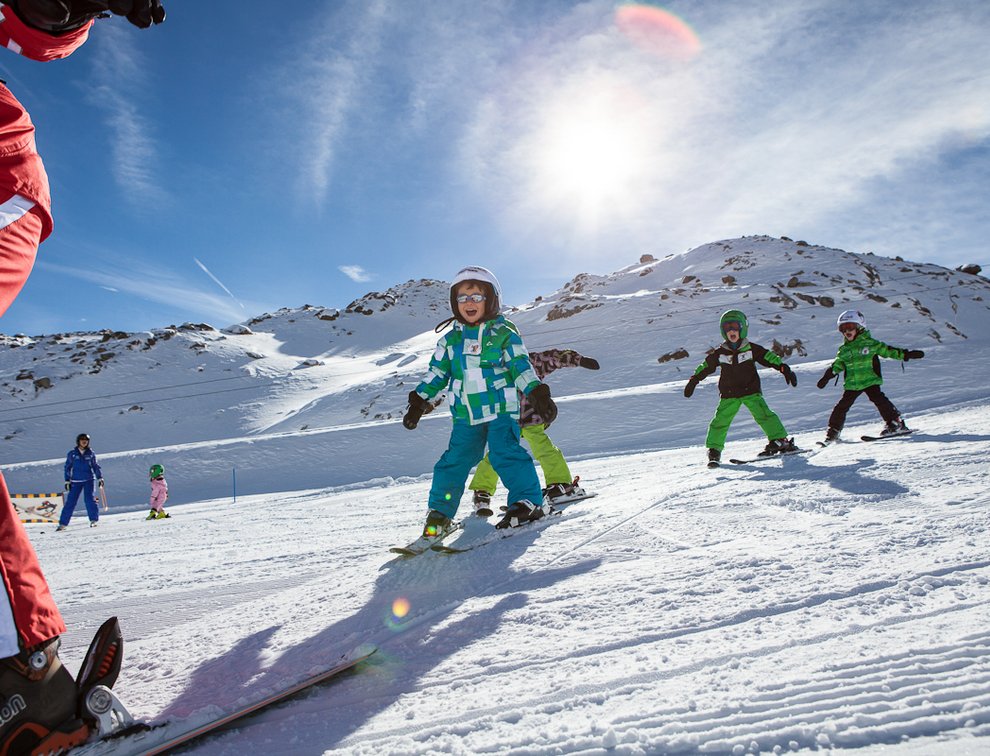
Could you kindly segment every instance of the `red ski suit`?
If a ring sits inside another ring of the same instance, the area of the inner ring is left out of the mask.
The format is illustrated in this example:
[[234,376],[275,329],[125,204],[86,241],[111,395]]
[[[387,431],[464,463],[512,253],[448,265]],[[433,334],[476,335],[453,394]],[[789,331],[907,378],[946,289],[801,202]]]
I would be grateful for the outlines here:
[[[51,201],[48,178],[35,146],[35,129],[27,112],[6,86],[0,82],[0,316],[4,313],[17,296],[29,276],[40,244],[52,231]],[[30,648],[65,632],[65,625],[52,597],[31,544],[11,502],[6,483],[0,473],[0,577],[9,602],[20,645]],[[55,36],[26,26],[7,5],[0,5],[0,45],[34,60],[45,61],[66,57],[86,41],[92,21],[73,31]]]

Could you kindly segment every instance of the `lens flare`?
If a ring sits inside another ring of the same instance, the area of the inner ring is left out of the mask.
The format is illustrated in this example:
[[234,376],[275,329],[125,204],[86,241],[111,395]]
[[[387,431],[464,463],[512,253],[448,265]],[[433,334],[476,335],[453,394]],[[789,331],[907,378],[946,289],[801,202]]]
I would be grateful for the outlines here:
[[658,57],[682,61],[691,60],[701,52],[702,46],[698,37],[688,24],[670,12],[654,6],[639,4],[627,4],[619,7],[615,14],[615,25],[636,46]]
[[398,619],[404,618],[409,613],[410,607],[409,601],[403,597],[399,597],[393,602],[392,609],[393,616]]

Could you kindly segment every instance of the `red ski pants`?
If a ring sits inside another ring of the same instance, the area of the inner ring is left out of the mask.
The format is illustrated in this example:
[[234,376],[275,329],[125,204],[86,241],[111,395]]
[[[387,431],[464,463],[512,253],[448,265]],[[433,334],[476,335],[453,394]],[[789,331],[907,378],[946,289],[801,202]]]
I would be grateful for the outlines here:
[[4,478],[0,473],[0,578],[9,600],[18,637],[24,648],[30,648],[65,632],[65,626],[42,572],[35,552],[12,504]]

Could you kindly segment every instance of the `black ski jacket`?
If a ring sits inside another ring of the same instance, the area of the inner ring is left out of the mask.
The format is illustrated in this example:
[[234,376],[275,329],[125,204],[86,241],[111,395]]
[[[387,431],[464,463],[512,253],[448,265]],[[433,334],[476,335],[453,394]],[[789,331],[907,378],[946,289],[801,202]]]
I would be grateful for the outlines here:
[[760,345],[743,340],[737,349],[732,348],[725,342],[710,353],[696,369],[694,375],[700,382],[712,374],[721,366],[721,372],[718,385],[721,398],[738,398],[761,392],[761,384],[756,363],[779,370],[783,362],[778,355]]

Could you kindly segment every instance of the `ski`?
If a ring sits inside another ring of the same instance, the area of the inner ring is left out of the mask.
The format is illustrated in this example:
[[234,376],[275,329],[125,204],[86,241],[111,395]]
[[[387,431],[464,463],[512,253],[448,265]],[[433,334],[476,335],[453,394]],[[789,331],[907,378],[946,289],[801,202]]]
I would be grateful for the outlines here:
[[916,431],[913,428],[908,430],[879,436],[874,436],[864,435],[860,437],[862,442],[870,442],[891,439],[910,435]]
[[778,458],[809,453],[814,450],[808,449],[799,449],[795,451],[774,453],[776,454],[763,456],[747,459],[738,459],[732,458],[728,461],[733,464],[739,465],[756,463]]
[[405,546],[396,546],[389,548],[389,552],[397,554],[403,557],[409,557],[418,556],[454,533],[464,528],[464,520],[458,520],[447,532],[431,537],[421,536]]
[[[80,756],[84,756],[91,746],[95,753],[107,753],[113,756],[149,756],[160,754],[222,729],[269,706],[287,699],[300,692],[331,679],[354,667],[376,653],[377,647],[352,656],[344,655],[336,664],[293,685],[210,721],[184,728],[184,723],[166,722],[153,725],[138,723],[102,739],[88,744],[80,750]],[[112,746],[108,752],[99,747]]]

